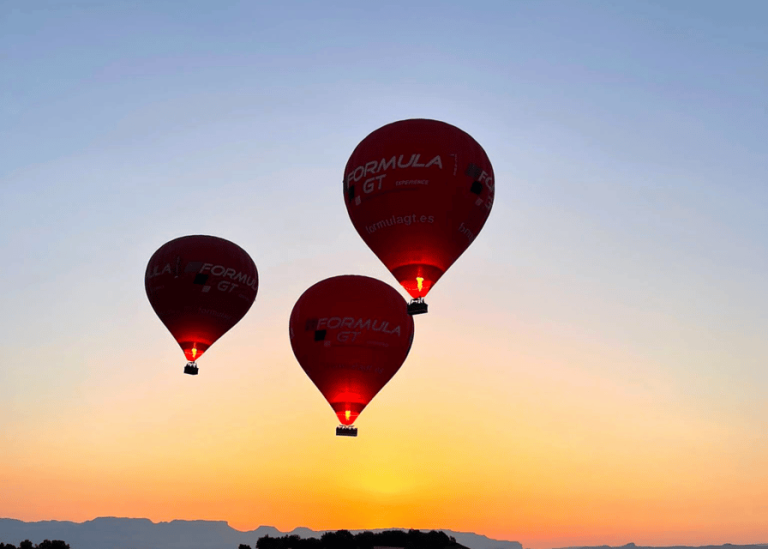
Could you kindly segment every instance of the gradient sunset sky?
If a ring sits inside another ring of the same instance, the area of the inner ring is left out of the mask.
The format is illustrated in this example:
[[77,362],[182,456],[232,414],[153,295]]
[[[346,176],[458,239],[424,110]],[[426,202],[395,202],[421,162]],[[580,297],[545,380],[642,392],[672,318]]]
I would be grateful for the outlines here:
[[[768,1],[233,2],[23,1],[0,1],[0,345],[0,518],[85,521],[100,516],[225,520],[241,531],[269,524],[281,529],[446,528],[513,540],[533,549],[579,545],[768,543]],[[483,232],[429,294],[430,314],[416,317],[415,343],[403,367],[358,419],[359,438],[335,438],[336,416],[294,359],[287,334],[290,311],[303,291],[324,277],[362,273],[396,286],[396,281],[360,239],[348,218],[342,196],[343,168],[358,142],[381,125],[407,118],[435,118],[463,128],[485,148],[495,168],[497,198]],[[143,278],[148,259],[164,242],[187,234],[213,234],[247,249],[260,271],[260,290],[250,313],[205,354],[198,377],[184,376],[184,356],[147,302]]]

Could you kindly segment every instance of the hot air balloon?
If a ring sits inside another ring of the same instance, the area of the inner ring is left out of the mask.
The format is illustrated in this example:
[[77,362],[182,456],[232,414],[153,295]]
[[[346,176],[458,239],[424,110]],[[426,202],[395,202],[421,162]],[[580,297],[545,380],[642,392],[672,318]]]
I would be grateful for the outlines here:
[[150,302],[157,315],[170,332],[182,349],[188,362],[184,370],[185,374],[198,375],[197,361],[209,347],[237,323],[247,312],[254,302],[258,289],[258,272],[252,259],[241,247],[227,240],[212,236],[196,235],[177,238],[163,245],[154,253],[149,261],[145,276],[145,288]]
[[395,122],[377,129],[360,142],[347,162],[344,177],[344,197],[348,213],[355,228],[365,242],[413,298],[408,308],[411,314],[425,313],[428,309],[423,299],[445,272],[476,238],[485,223],[494,202],[494,176],[491,164],[483,148],[468,134],[456,127],[440,121],[425,119],[413,119]]
[[362,411],[399,369],[406,358],[410,349],[414,332],[413,318],[407,313],[405,301],[394,288],[378,280],[364,276],[346,275],[327,279],[317,283],[304,292],[293,308],[289,322],[291,346],[298,362],[329,403],[341,423],[335,434],[342,436],[357,436],[357,430],[353,424]]

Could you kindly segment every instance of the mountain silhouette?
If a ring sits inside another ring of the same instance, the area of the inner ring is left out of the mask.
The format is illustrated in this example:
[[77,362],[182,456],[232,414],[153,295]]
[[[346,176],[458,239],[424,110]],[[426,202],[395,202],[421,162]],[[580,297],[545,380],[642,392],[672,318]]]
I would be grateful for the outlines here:
[[[14,519],[0,519],[0,542],[18,545],[23,540],[28,539],[34,543],[39,543],[45,539],[60,539],[69,544],[72,549],[237,549],[241,543],[255,547],[257,540],[263,536],[280,537],[287,535],[297,535],[302,538],[314,537],[318,538],[326,531],[315,531],[301,526],[289,532],[283,532],[272,526],[261,526],[253,530],[244,532],[231,528],[226,521],[186,520],[177,520],[155,523],[145,518],[129,518],[101,517],[81,523],[65,521],[50,521],[26,522]],[[438,529],[455,538],[458,543],[472,549],[522,549],[520,542],[496,540],[478,534]],[[376,533],[388,530],[409,530],[406,528],[367,529]],[[367,530],[349,530],[354,534]],[[428,528],[421,531],[428,531],[434,528]]]

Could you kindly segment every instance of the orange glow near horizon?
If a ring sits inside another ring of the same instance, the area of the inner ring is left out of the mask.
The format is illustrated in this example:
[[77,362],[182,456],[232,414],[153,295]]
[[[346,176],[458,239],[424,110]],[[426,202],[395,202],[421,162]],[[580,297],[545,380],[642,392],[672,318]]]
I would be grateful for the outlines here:
[[[647,357],[631,355],[598,338],[584,341],[557,325],[540,329],[521,321],[504,319],[492,308],[480,311],[468,310],[466,319],[438,315],[420,323],[412,352],[400,370],[365,409],[358,437],[335,437],[332,413],[343,423],[359,419],[346,403],[333,410],[298,365],[285,341],[284,324],[265,320],[232,333],[226,345],[214,346],[207,369],[191,380],[163,364],[177,352],[163,338],[148,354],[161,357],[136,374],[129,357],[117,357],[115,369],[95,364],[66,413],[61,415],[55,398],[43,399],[3,431],[8,442],[0,453],[0,487],[13,497],[0,498],[0,516],[29,520],[90,520],[99,516],[145,517],[157,522],[178,519],[225,520],[241,531],[271,524],[286,532],[302,525],[316,530],[406,527],[476,532],[498,539],[515,540],[532,549],[578,545],[759,543],[766,512],[768,450],[757,417],[744,405],[730,407],[728,420],[692,405],[673,390],[675,378]],[[482,314],[485,328],[472,333],[472,345],[446,344],[445,335],[474,324]],[[477,349],[483,349],[482,368],[477,368]],[[623,375],[612,375],[618,363]]]
[[[313,529],[444,528],[518,541],[533,549],[582,544],[762,543],[760,529],[741,514],[741,508],[761,508],[768,479],[751,473],[768,459],[768,448],[752,452],[753,466],[739,458],[752,443],[746,434],[708,421],[672,402],[657,401],[649,406],[647,391],[587,374],[595,346],[587,348],[582,362],[564,366],[565,355],[553,350],[534,359],[521,356],[509,367],[505,355],[489,345],[498,335],[492,329],[476,337],[486,349],[483,373],[473,373],[470,350],[445,347],[438,327],[422,329],[421,350],[366,409],[358,438],[336,437],[329,426],[327,404],[290,359],[269,350],[262,360],[279,365],[281,390],[263,391],[254,400],[252,388],[261,386],[261,372],[236,353],[215,356],[223,368],[206,370],[203,383],[178,384],[178,371],[153,372],[151,383],[140,377],[127,384],[118,371],[99,371],[84,392],[84,400],[65,417],[48,416],[45,430],[8,432],[14,442],[0,458],[0,479],[15,497],[0,500],[0,515],[25,520],[87,520],[104,515],[145,517],[157,522],[178,519],[225,520],[241,531],[269,523],[286,532],[302,525]],[[532,346],[552,349],[531,333],[518,336]],[[275,420],[274,409],[283,409],[288,401],[292,412]],[[610,349],[602,349],[603,358],[614,363]],[[453,395],[450,407],[443,402],[448,391]],[[572,346],[566,352],[579,357],[579,350]],[[296,451],[298,442],[313,452]],[[713,501],[711,493],[730,494]],[[739,534],[722,538],[723,530]],[[291,436],[275,437],[276,429]],[[351,419],[351,410],[338,413]],[[46,456],[58,455],[54,465]]]

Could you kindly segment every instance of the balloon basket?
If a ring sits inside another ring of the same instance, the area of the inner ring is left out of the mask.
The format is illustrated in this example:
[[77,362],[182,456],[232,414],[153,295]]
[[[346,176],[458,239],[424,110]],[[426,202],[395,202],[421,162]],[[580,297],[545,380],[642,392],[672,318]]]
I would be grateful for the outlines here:
[[336,429],[336,436],[340,436],[357,437],[357,433],[358,431],[356,427],[351,426],[339,425]]
[[184,369],[184,373],[190,375],[198,375],[198,371],[199,369],[196,363],[197,362],[188,362],[185,367]]
[[420,298],[411,300],[408,304],[407,309],[408,314],[413,315],[424,314],[428,312],[428,305],[423,300],[423,298]]

